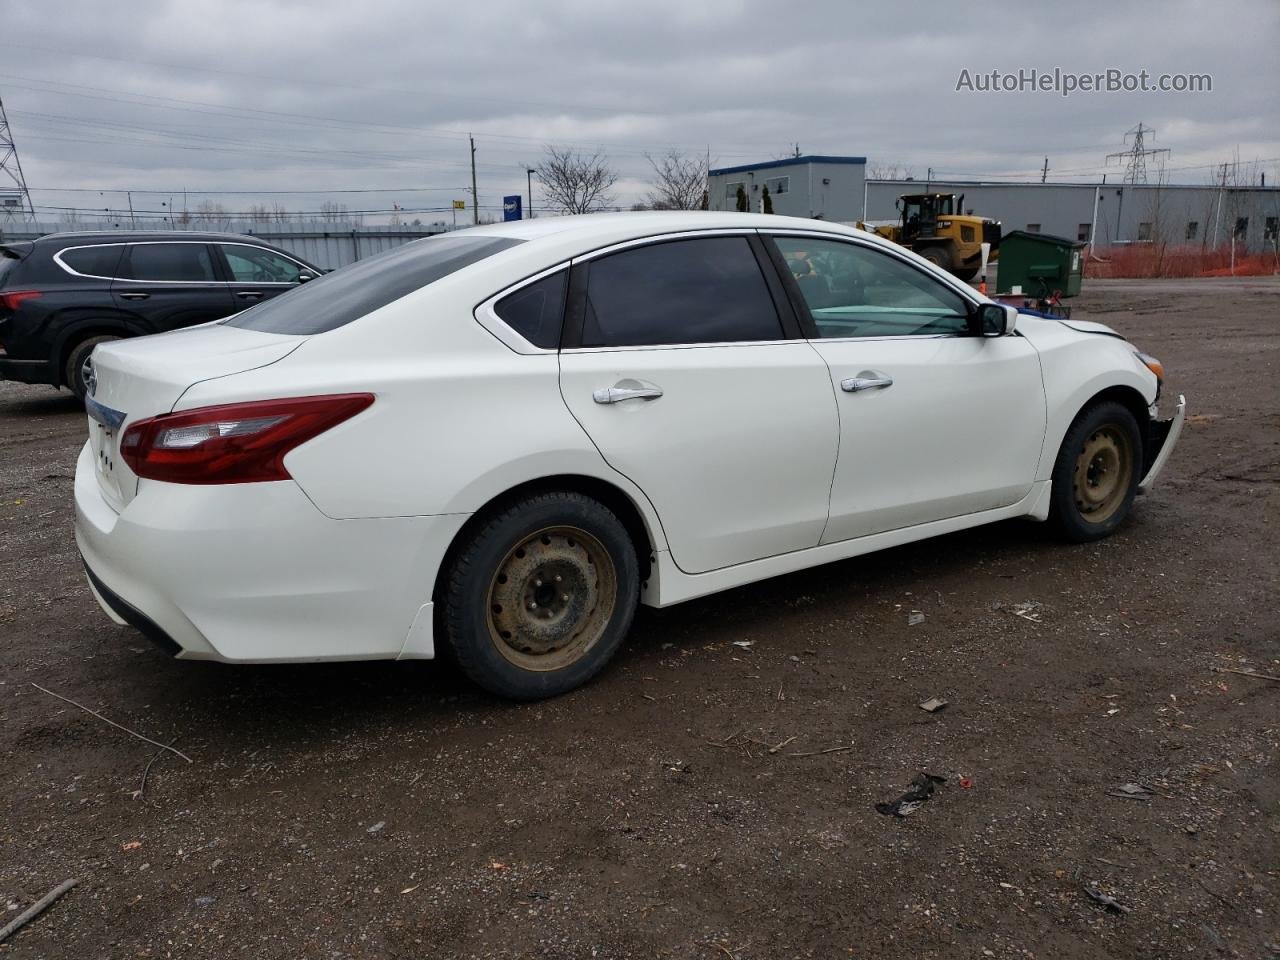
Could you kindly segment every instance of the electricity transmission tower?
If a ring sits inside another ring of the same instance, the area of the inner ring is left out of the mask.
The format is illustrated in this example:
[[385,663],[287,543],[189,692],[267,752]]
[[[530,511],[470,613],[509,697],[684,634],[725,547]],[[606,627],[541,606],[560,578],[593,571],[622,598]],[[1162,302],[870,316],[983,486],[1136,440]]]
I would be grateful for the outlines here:
[[1145,147],[1144,136],[1150,134],[1153,138],[1156,130],[1147,128],[1140,122],[1136,127],[1126,132],[1124,136],[1124,143],[1129,144],[1132,137],[1132,144],[1129,150],[1109,154],[1105,157],[1108,164],[1113,159],[1126,159],[1127,163],[1123,181],[1132,184],[1148,182],[1146,163],[1147,157],[1170,153],[1169,148],[1149,149]]
[[[11,219],[14,214],[23,210],[22,201],[25,200],[27,210],[29,210],[32,221],[36,219],[34,208],[23,174],[16,146],[13,140],[2,99],[0,99],[0,214]],[[10,179],[17,186],[16,198],[12,189],[6,184]],[[10,198],[15,198],[17,203],[6,203],[5,193]]]

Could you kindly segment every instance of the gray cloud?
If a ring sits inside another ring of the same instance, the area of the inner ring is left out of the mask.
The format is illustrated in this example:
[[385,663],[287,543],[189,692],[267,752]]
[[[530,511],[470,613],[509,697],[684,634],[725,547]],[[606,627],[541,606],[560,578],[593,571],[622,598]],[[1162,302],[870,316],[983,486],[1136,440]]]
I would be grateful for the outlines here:
[[[1104,154],[1121,148],[1122,133],[1140,120],[1158,130],[1156,145],[1170,148],[1171,178],[1200,183],[1216,161],[1280,157],[1277,59],[1280,11],[1274,1],[956,5],[831,2],[659,2],[620,4],[558,0],[449,4],[378,0],[347,4],[303,2],[136,2],[125,5],[65,0],[0,6],[0,86],[31,186],[193,190],[317,190],[396,187],[432,190],[337,197],[352,206],[444,207],[469,184],[466,133],[476,133],[482,204],[496,209],[503,193],[524,192],[524,168],[548,141],[603,147],[622,174],[617,199],[626,204],[642,194],[648,166],[643,154],[675,146],[728,164],[779,156],[797,143],[804,152],[854,154],[948,174],[1032,176],[1048,155],[1052,177],[1088,178],[1103,170]],[[1105,69],[1211,73],[1214,91],[1206,94],[985,94],[955,92],[958,73],[1033,68],[1083,73]],[[116,205],[117,197],[36,191],[38,205]],[[294,209],[316,207],[323,195],[279,197]],[[265,198],[249,194],[222,198],[233,209]]]

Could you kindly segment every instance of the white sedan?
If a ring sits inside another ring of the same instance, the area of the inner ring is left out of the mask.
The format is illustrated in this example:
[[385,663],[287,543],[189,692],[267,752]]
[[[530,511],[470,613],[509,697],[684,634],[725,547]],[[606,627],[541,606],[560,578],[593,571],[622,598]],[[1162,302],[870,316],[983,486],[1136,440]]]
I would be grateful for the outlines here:
[[89,434],[75,472],[76,536],[94,594],[112,619],[135,626],[175,657],[238,662],[433,657],[443,645],[476,683],[504,697],[532,699],[571,690],[599,671],[623,642],[638,602],[660,607],[791,571],[1011,517],[1048,520],[1071,542],[1109,535],[1166,463],[1184,418],[1158,419],[1161,365],[1102,325],[1027,316],[990,301],[912,253],[856,229],[781,216],[705,213],[643,213],[543,219],[470,229],[412,243],[350,266],[218,323],[97,347],[89,374]]

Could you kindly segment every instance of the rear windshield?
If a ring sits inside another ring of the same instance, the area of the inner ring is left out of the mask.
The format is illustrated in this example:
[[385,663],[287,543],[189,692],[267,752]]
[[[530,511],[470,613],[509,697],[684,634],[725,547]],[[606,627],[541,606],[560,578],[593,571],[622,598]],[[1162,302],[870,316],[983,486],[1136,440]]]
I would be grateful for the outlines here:
[[318,334],[338,328],[433,282],[523,241],[514,239],[477,236],[442,236],[412,242],[358,262],[304,284],[282,295],[255,306],[225,321],[227,325],[271,333],[302,335]]

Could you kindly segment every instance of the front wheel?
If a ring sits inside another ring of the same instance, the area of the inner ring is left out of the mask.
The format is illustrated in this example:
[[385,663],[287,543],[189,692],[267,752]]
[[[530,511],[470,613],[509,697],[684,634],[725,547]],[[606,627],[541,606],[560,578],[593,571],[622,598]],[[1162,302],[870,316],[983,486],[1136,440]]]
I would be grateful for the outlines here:
[[1130,511],[1138,487],[1142,445],[1135,416],[1121,404],[1108,401],[1089,407],[1079,415],[1068,431],[1059,452],[1052,476],[1050,520],[1065,539],[1074,542],[1089,542],[1108,536],[1121,524]]
[[483,522],[461,545],[450,568],[441,600],[443,637],[462,671],[478,685],[495,694],[517,700],[532,700],[564,693],[584,683],[601,670],[618,649],[630,626],[640,594],[637,552],[620,520],[600,503],[580,494],[565,491],[539,494],[519,500]]
[[946,246],[935,245],[925,247],[919,250],[920,256],[941,269],[948,271],[953,270],[953,258],[951,252]]

